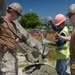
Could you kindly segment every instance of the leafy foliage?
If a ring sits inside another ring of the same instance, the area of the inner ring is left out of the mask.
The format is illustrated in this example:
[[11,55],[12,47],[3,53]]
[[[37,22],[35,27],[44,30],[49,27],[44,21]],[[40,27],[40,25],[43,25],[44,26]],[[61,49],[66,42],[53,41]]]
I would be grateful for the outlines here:
[[27,13],[23,15],[23,16],[19,21],[20,24],[25,28],[35,28],[36,26],[41,24],[41,21],[36,13]]

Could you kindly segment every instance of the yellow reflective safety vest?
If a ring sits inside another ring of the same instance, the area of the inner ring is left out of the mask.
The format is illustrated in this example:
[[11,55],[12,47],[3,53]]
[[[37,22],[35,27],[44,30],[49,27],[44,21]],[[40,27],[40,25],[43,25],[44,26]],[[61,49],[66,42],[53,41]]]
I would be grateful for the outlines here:
[[[64,59],[68,58],[69,54],[70,56],[69,47],[69,41],[65,41],[67,42],[61,46],[57,46],[56,51],[56,58],[59,59]],[[59,34],[64,33],[66,37],[67,36],[69,35],[68,28],[65,26],[61,31]]]

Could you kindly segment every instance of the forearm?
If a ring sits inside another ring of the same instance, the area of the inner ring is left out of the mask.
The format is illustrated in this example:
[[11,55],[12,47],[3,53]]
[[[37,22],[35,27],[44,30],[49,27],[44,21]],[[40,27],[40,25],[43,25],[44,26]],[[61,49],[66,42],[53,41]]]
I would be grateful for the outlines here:
[[63,36],[59,34],[56,32],[56,35],[60,37],[58,38],[60,38],[66,41],[70,41],[71,37],[72,36]]
[[56,42],[52,42],[51,40],[50,45],[55,46],[56,46]]
[[51,41],[44,39],[42,40],[42,44],[46,44],[54,46],[56,46],[56,42]]
[[63,36],[59,35],[60,38],[67,41],[70,41],[71,37],[72,36]]

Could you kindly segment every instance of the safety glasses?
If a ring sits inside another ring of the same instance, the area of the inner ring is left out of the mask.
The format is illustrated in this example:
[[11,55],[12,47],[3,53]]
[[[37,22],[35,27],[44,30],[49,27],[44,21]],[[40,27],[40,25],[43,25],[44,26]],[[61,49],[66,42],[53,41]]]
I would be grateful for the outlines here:
[[12,8],[10,7],[9,6],[9,11],[16,11],[14,12],[18,15],[16,16],[20,16],[20,13]]
[[18,15],[16,16],[20,16],[19,12],[15,11],[15,13]]

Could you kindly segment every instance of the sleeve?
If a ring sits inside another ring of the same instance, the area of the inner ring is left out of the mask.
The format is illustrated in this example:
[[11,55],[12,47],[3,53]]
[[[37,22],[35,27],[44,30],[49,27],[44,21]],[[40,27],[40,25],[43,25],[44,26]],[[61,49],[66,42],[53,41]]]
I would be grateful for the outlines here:
[[[60,38],[56,43],[57,46],[60,46],[66,43],[66,41]],[[63,33],[61,33],[62,36],[67,36]]]

